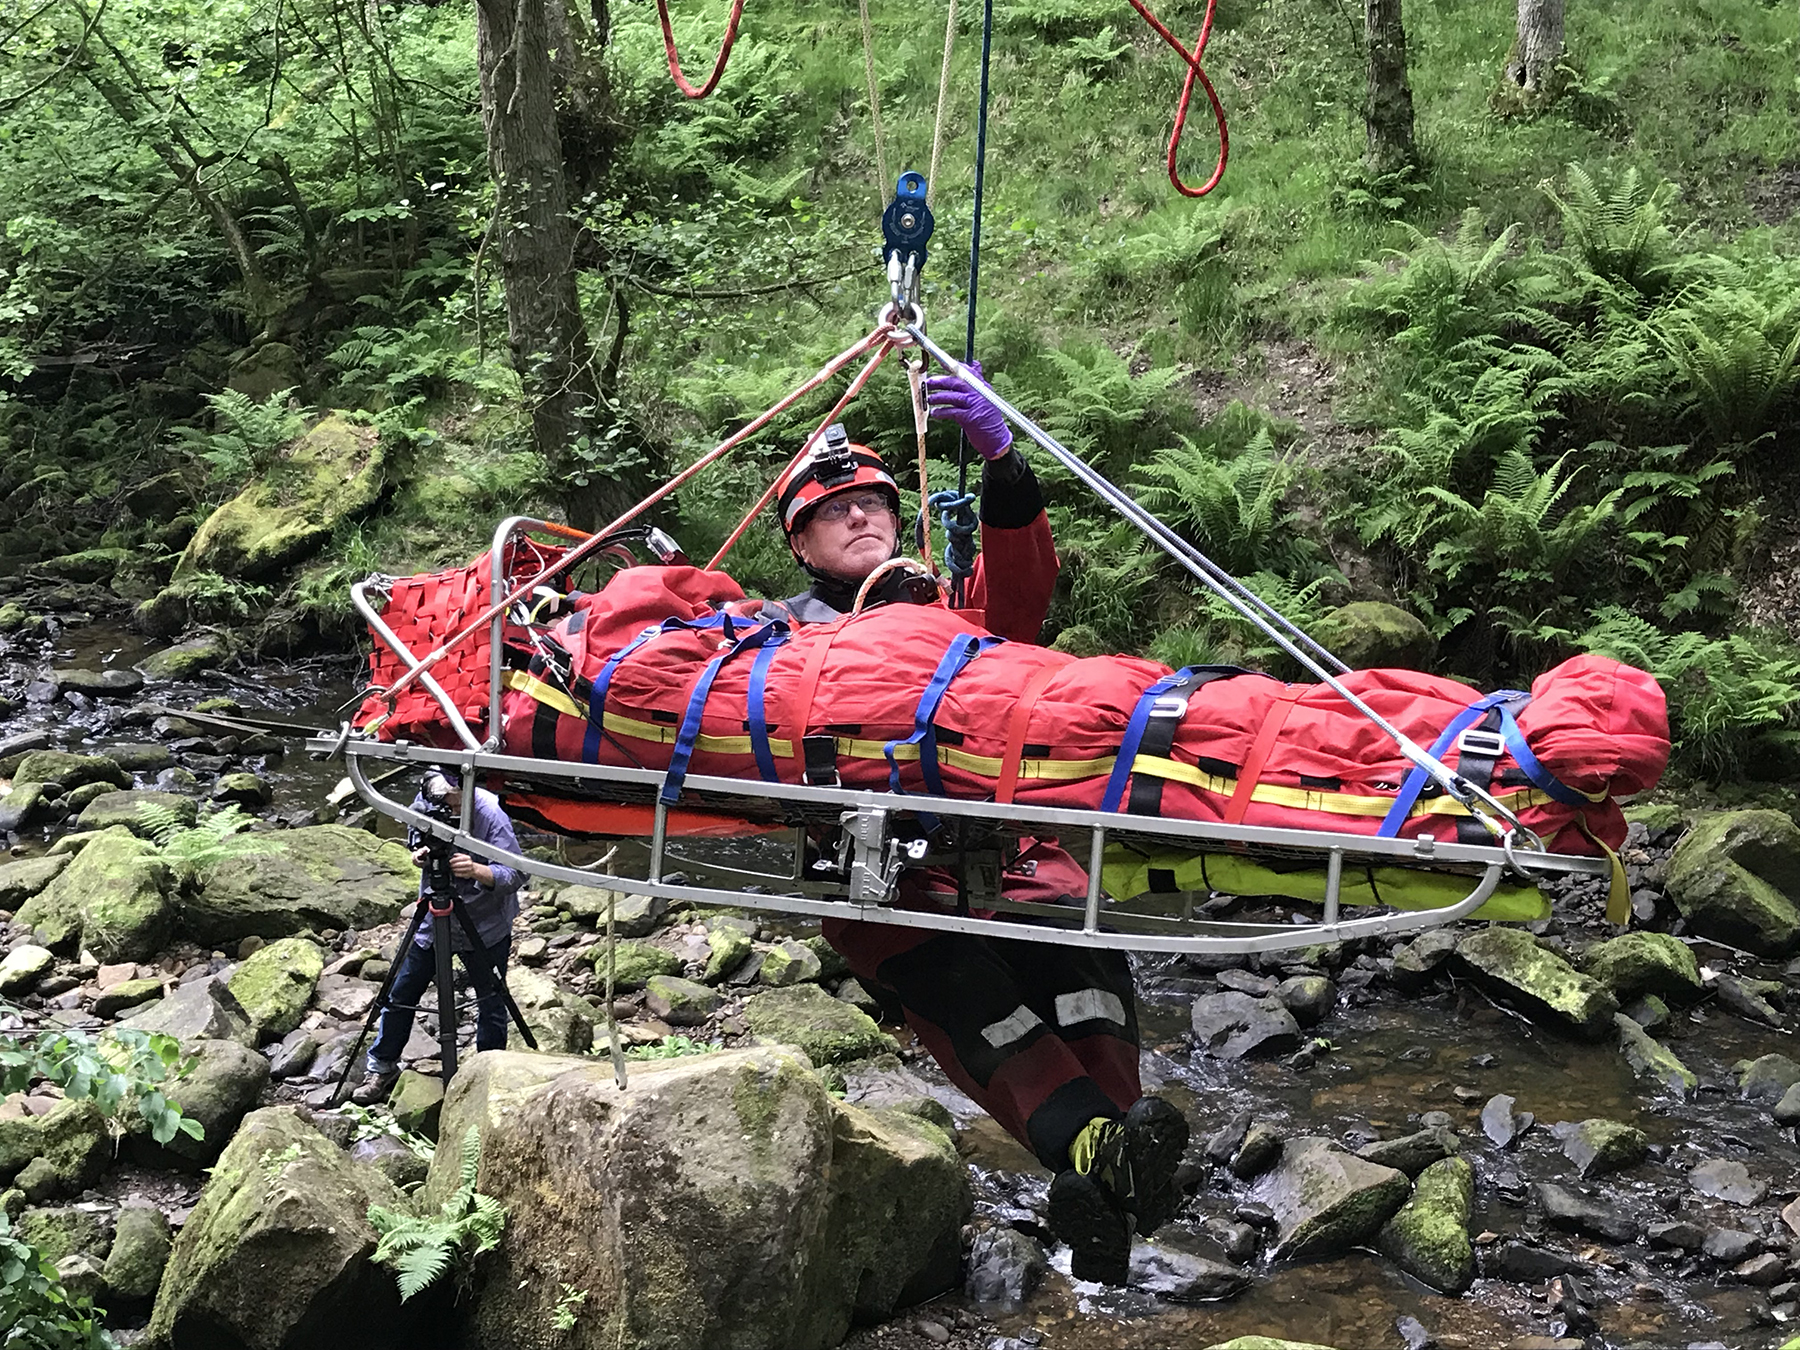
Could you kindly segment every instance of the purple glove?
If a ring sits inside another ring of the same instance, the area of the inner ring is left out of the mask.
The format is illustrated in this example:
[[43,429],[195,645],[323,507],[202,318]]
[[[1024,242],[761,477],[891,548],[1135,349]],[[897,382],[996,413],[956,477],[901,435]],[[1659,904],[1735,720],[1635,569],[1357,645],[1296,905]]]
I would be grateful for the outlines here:
[[[961,428],[969,443],[985,460],[996,460],[1006,455],[1012,445],[1013,438],[1002,414],[982,397],[964,380],[952,374],[928,375],[923,382],[928,414],[932,417],[953,422]],[[969,362],[969,367],[979,377],[982,372],[979,362]]]

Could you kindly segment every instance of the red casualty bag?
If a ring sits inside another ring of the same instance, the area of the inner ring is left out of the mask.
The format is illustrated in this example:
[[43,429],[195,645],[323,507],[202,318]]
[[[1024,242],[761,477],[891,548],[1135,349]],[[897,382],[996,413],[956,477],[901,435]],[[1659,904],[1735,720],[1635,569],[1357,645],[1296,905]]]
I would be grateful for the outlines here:
[[[1476,823],[1397,753],[1393,740],[1331,689],[1225,668],[1180,671],[1124,655],[1081,659],[1045,648],[1001,640],[945,607],[896,604],[797,631],[726,615],[743,593],[727,575],[685,567],[629,568],[581,604],[554,634],[577,675],[565,690],[538,665],[509,675],[503,750],[513,755],[664,770],[664,799],[674,803],[687,773],[880,789],[1246,824],[1490,842]],[[1626,825],[1614,798],[1653,786],[1670,750],[1663,693],[1648,673],[1590,654],[1561,663],[1523,690],[1482,697],[1455,681],[1406,670],[1355,671],[1342,681],[1398,728],[1501,799],[1556,852],[1588,853],[1622,844]]]

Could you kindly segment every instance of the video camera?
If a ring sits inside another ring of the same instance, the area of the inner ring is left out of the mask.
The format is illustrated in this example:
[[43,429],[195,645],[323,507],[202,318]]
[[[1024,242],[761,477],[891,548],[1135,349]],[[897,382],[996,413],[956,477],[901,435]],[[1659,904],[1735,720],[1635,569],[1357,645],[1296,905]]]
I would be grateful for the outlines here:
[[[424,847],[430,852],[422,874],[421,897],[447,905],[455,893],[453,876],[450,870],[451,846],[449,842],[435,835],[413,828],[408,835],[409,852]],[[444,773],[430,769],[424,776],[420,788],[420,813],[446,824],[457,824],[458,816],[452,804],[452,795],[456,789]]]

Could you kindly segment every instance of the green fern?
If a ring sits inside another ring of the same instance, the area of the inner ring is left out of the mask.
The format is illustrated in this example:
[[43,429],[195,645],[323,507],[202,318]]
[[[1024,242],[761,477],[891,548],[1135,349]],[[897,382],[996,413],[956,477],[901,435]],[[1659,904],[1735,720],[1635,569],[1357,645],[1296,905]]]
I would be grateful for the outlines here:
[[449,1271],[455,1270],[460,1282],[467,1279],[475,1259],[500,1243],[507,1215],[498,1200],[475,1190],[480,1167],[481,1137],[478,1128],[464,1133],[459,1152],[459,1187],[441,1206],[436,1216],[418,1216],[371,1205],[367,1216],[380,1238],[372,1259],[395,1270],[401,1301],[409,1300]]
[[206,397],[213,413],[213,429],[207,432],[187,425],[174,428],[175,445],[206,466],[210,481],[223,487],[233,486],[270,461],[278,449],[304,432],[308,410],[290,404],[291,389],[278,391],[259,401],[231,389]]
[[1298,452],[1279,453],[1269,428],[1263,425],[1241,451],[1230,455],[1181,435],[1179,448],[1159,450],[1142,470],[1142,503],[1190,538],[1229,571],[1239,575],[1263,570],[1287,573],[1309,570],[1317,557],[1317,546],[1300,531],[1298,514],[1286,504],[1298,476]]
[[245,833],[255,821],[234,804],[199,818],[191,828],[174,808],[152,803],[140,803],[137,819],[165,858],[201,870],[225,859],[266,851],[267,841]]
[[1800,302],[1791,296],[1772,302],[1743,287],[1713,287],[1702,293],[1688,294],[1674,307],[1651,321],[1647,328],[1673,363],[1685,387],[1686,402],[1723,444],[1750,444],[1770,432],[1787,404],[1800,392]]
[[1666,181],[1648,186],[1634,166],[1625,170],[1609,193],[1603,194],[1590,175],[1577,164],[1567,165],[1563,196],[1546,185],[1543,189],[1561,215],[1566,240],[1590,275],[1605,282],[1626,286],[1641,296],[1654,299],[1675,277],[1682,263],[1676,238],[1666,223],[1666,208],[1675,195],[1674,185]]

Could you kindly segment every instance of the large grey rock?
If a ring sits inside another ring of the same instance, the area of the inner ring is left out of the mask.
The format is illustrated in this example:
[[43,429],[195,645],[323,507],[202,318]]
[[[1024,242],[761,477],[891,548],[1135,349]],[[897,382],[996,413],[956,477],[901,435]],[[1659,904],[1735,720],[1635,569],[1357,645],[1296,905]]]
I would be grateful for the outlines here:
[[1563,1152],[1584,1178],[1604,1175],[1636,1166],[1647,1156],[1649,1144],[1647,1136],[1638,1128],[1616,1121],[1597,1118],[1577,1123],[1565,1122],[1553,1127],[1552,1133],[1560,1140]]
[[614,932],[618,937],[641,938],[654,930],[666,910],[667,900],[661,897],[628,894],[601,887],[567,886],[557,892],[555,898],[559,907],[567,907],[574,918],[605,930],[608,896],[612,896]]
[[87,950],[104,963],[148,960],[157,954],[171,932],[174,914],[170,899],[176,883],[174,872],[152,843],[135,837],[128,829],[114,827],[92,837],[70,863],[52,882],[19,909],[17,920],[42,934],[46,944],[59,951]]
[[325,954],[315,942],[302,938],[284,938],[263,946],[244,959],[226,986],[248,1016],[259,1041],[278,1039],[295,1029],[304,1014],[324,968]]
[[178,1133],[168,1145],[158,1145],[146,1135],[130,1135],[131,1152],[147,1165],[193,1169],[217,1160],[245,1115],[255,1106],[270,1078],[269,1063],[262,1055],[234,1040],[200,1040],[182,1045],[193,1057],[193,1065],[186,1075],[164,1085],[167,1096],[202,1126],[204,1133],[200,1140]]
[[1508,1149],[1531,1128],[1535,1118],[1531,1112],[1516,1111],[1516,1099],[1507,1094],[1495,1094],[1483,1107],[1480,1118],[1484,1133],[1498,1148]]
[[969,1253],[964,1287],[967,1297],[976,1302],[1018,1304],[1028,1299],[1048,1270],[1047,1256],[1037,1239],[1010,1227],[991,1227],[978,1232]]
[[94,783],[106,783],[121,789],[131,787],[131,777],[112,759],[103,755],[84,755],[58,750],[46,749],[30,753],[19,763],[12,776],[16,783],[57,783],[66,791]]
[[1380,601],[1355,601],[1329,612],[1321,622],[1321,640],[1354,670],[1388,667],[1422,669],[1428,666],[1436,651],[1436,641],[1424,622],[1410,612]]
[[14,995],[29,991],[43,976],[51,971],[55,960],[54,955],[48,948],[25,942],[13,948],[0,963],[0,994]]
[[172,1244],[168,1220],[160,1209],[147,1205],[126,1205],[118,1212],[113,1240],[103,1271],[109,1311],[128,1311],[148,1308],[155,1298]]
[[1300,975],[1283,980],[1275,991],[1275,996],[1293,1015],[1302,1028],[1314,1026],[1330,1014],[1336,1004],[1337,990],[1335,983],[1328,977],[1321,975]]
[[1683,1002],[1692,1001],[1703,992],[1698,962],[1691,948],[1668,933],[1630,932],[1597,944],[1586,952],[1582,961],[1584,971],[1607,986],[1621,1005],[1629,1004],[1646,993]]
[[1753,1060],[1740,1063],[1737,1067],[1740,1094],[1745,1100],[1777,1102],[1791,1087],[1800,1082],[1800,1064],[1787,1056],[1777,1053],[1770,1053]]
[[1468,1161],[1456,1156],[1430,1164],[1419,1176],[1410,1197],[1377,1234],[1376,1247],[1404,1271],[1441,1292],[1459,1294],[1468,1288],[1475,1274],[1474,1249],[1467,1231],[1473,1203],[1473,1171]]
[[744,1014],[749,1027],[762,1041],[797,1046],[816,1064],[840,1064],[894,1051],[894,1041],[869,1017],[856,1008],[827,994],[816,985],[807,984],[764,992],[747,1001]]
[[1130,1253],[1128,1284],[1130,1288],[1175,1303],[1209,1302],[1233,1297],[1249,1287],[1252,1278],[1249,1273],[1237,1267],[1151,1242],[1135,1242]]
[[0,865],[0,909],[15,911],[26,901],[40,892],[67,866],[70,860],[67,854],[34,858],[25,858]]
[[1615,1016],[1614,1022],[1622,1055],[1635,1076],[1641,1080],[1658,1084],[1679,1096],[1686,1097],[1698,1089],[1698,1078],[1681,1063],[1674,1053],[1643,1030],[1632,1018],[1620,1014]]
[[1800,1123],[1800,1082],[1786,1091],[1772,1109],[1771,1115],[1776,1124],[1784,1126],[1792,1126]]
[[1292,1012],[1276,996],[1256,997],[1235,990],[1200,996],[1192,1006],[1191,1023],[1196,1046],[1212,1057],[1230,1060],[1255,1055],[1277,1055],[1298,1049],[1303,1034]]
[[[388,1350],[416,1344],[417,1330],[403,1312],[392,1272],[371,1264],[377,1237],[366,1216],[371,1204],[404,1211],[407,1200],[378,1169],[355,1166],[340,1148],[306,1123],[293,1107],[258,1110],[247,1118],[211,1173],[198,1204],[177,1238],[163,1273],[148,1333],[152,1343],[172,1346],[242,1347],[246,1350],[341,1350],[348,1344]],[[407,1308],[415,1313],[426,1300],[417,1300]]]
[[[803,1058],[783,1049],[762,1048],[636,1064],[624,1092],[614,1086],[610,1066],[595,1061],[505,1052],[476,1056],[454,1081],[444,1104],[439,1149],[422,1201],[431,1206],[453,1185],[460,1140],[473,1127],[483,1136],[480,1188],[508,1207],[509,1221],[491,1271],[467,1311],[468,1334],[475,1344],[612,1349],[620,1344],[666,1350],[823,1350],[838,1343],[854,1319],[885,1318],[904,1300],[930,1296],[957,1280],[960,1228],[969,1208],[966,1171],[943,1132],[911,1116],[860,1110],[834,1101]],[[559,1340],[550,1329],[562,1283],[578,1279],[587,1296],[577,1326]]]
[[190,981],[175,988],[156,1003],[143,1008],[122,1020],[121,1025],[141,1030],[172,1035],[184,1045],[203,1040],[230,1040],[249,1047],[255,1044],[256,1036],[247,1014],[223,982],[211,979]]
[[207,633],[158,650],[139,662],[136,669],[153,681],[166,682],[184,680],[223,664],[229,658],[231,650],[228,638],[218,633]]
[[1580,1233],[1614,1243],[1631,1242],[1637,1234],[1637,1224],[1619,1208],[1601,1201],[1592,1200],[1569,1188],[1549,1183],[1537,1183],[1532,1188],[1532,1194],[1550,1225],[1556,1228]]
[[[542,973],[521,966],[507,971],[507,984],[542,1052],[554,1054],[577,1054],[587,1051],[592,1045],[595,1025],[604,1021],[601,1011],[571,992],[564,990]],[[525,1048],[516,1026],[509,1028],[509,1047],[516,1049]]]
[[111,1140],[104,1117],[93,1101],[65,1099],[44,1114],[0,1119],[0,1180],[10,1180],[32,1162],[47,1159],[62,1190],[77,1192],[96,1182],[111,1156]]
[[1696,1193],[1740,1206],[1752,1206],[1760,1203],[1770,1190],[1768,1182],[1752,1177],[1744,1162],[1714,1158],[1702,1161],[1693,1168],[1689,1176],[1689,1184]]
[[1719,975],[1713,982],[1718,1005],[1738,1016],[1770,1026],[1785,1029],[1786,1021],[1770,999],[1784,997],[1784,988],[1779,982],[1748,979],[1727,975]]
[[252,835],[261,851],[220,860],[203,870],[200,893],[182,903],[180,926],[198,941],[216,946],[232,946],[251,935],[272,939],[327,929],[364,929],[391,922],[416,896],[419,873],[401,843],[381,840],[365,831],[330,824]]
[[1786,813],[1770,810],[1747,810],[1703,815],[1677,847],[1669,863],[1665,889],[1694,932],[1768,957],[1787,955],[1800,945],[1800,827]]
[[1276,1220],[1277,1236],[1272,1255],[1279,1260],[1339,1254],[1370,1239],[1407,1199],[1412,1184],[1404,1174],[1340,1151],[1328,1139],[1303,1138],[1289,1141],[1278,1166],[1258,1180],[1250,1193],[1251,1199],[1270,1206]]
[[1460,1153],[1460,1143],[1455,1132],[1443,1126],[1422,1130],[1410,1135],[1375,1142],[1356,1150],[1357,1156],[1381,1166],[1394,1168],[1414,1178],[1434,1163]]
[[816,953],[802,942],[794,939],[787,939],[773,945],[765,955],[758,974],[759,983],[773,987],[786,987],[818,979],[823,965]]
[[1610,1033],[1619,1004],[1611,992],[1597,981],[1576,971],[1560,956],[1539,945],[1528,932],[1495,924],[1463,937],[1457,944],[1455,959],[1462,969],[1487,992],[1522,1009],[1535,1021],[1546,1022],[1586,1039],[1599,1039]]
[[172,812],[180,826],[192,828],[197,818],[197,804],[192,798],[181,794],[151,790],[125,790],[106,793],[88,804],[77,819],[76,827],[82,831],[101,830],[121,826],[142,837],[148,838],[153,833],[144,811],[146,807]]
[[127,698],[142,690],[144,682],[143,676],[135,670],[117,669],[60,668],[50,671],[50,680],[55,686],[58,694],[78,693],[90,698]]

